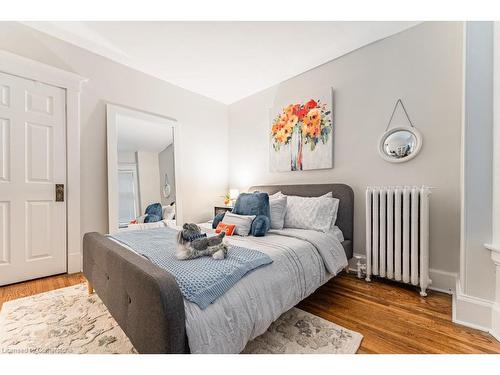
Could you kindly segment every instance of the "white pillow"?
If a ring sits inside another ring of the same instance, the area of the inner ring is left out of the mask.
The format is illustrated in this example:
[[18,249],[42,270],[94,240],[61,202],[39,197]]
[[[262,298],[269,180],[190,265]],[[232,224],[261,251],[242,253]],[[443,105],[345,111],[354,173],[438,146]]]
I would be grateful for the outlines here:
[[270,225],[271,229],[283,229],[285,216],[287,207],[287,196],[281,196],[283,197],[270,198],[269,202],[270,210]]
[[256,216],[254,215],[242,215],[234,214],[230,212],[226,212],[223,218],[222,222],[228,224],[235,224],[235,234],[242,236],[248,236],[251,229],[251,225]]
[[284,223],[284,227],[293,228],[318,230],[316,231],[326,232],[330,230],[331,226],[334,207],[334,198],[330,198],[325,196],[317,197],[309,197],[287,196],[287,208]]
[[170,205],[166,206],[163,206],[162,209],[162,219],[165,220],[170,220],[174,219],[175,215],[175,205],[170,206]]
[[338,211],[340,200],[336,198],[330,198],[334,200],[332,216],[331,229],[333,229],[334,228],[336,223]]
[[270,200],[280,198],[285,196],[287,195],[285,195],[280,191],[278,192],[277,192],[271,195],[269,195],[269,198]]

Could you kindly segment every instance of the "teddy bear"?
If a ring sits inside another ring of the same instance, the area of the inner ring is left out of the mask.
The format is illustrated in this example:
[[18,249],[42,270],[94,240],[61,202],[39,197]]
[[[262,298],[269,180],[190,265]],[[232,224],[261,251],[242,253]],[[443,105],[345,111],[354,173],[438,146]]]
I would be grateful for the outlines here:
[[227,245],[222,241],[226,234],[223,232],[216,236],[207,237],[206,233],[202,233],[200,228],[195,223],[185,223],[182,229],[177,236],[177,242],[176,257],[180,260],[187,260],[197,258],[203,256],[211,256],[215,259],[223,259],[226,257],[228,249]]

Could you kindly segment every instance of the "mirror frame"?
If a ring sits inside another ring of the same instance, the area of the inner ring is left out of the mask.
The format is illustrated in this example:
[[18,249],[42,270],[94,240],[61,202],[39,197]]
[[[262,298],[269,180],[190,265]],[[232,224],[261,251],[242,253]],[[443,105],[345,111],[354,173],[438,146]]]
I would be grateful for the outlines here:
[[106,108],[107,136],[107,170],[108,182],[107,186],[108,192],[108,233],[115,233],[119,231],[118,218],[118,204],[117,187],[118,183],[117,158],[118,160],[117,141],[116,115],[121,113],[136,116],[139,114],[142,118],[154,121],[160,120],[173,127],[174,137],[174,154],[175,178],[176,200],[176,223],[182,222],[182,190],[180,176],[180,146],[181,142],[179,122],[175,119],[124,106],[107,103]]
[[[388,130],[383,133],[379,140],[378,145],[378,151],[380,155],[385,161],[393,163],[400,163],[408,161],[412,159],[418,155],[422,147],[423,138],[420,132],[414,127],[396,127]],[[415,136],[416,140],[416,144],[414,152],[407,156],[399,159],[393,158],[385,153],[384,148],[384,144],[387,137],[394,133],[400,131],[407,131],[411,133]]]

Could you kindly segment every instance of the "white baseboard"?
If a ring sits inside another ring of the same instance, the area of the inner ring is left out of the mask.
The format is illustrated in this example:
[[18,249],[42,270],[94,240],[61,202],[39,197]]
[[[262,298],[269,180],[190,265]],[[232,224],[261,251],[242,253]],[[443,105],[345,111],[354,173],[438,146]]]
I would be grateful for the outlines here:
[[500,303],[496,302],[498,303],[493,304],[492,309],[492,323],[490,333],[496,340],[500,341]]
[[429,289],[451,294],[455,293],[456,287],[456,282],[458,277],[457,273],[454,273],[431,268],[429,271],[429,276],[432,281],[432,283],[429,288]]
[[493,302],[488,300],[464,294],[461,288],[459,280],[457,280],[456,287],[456,291],[453,296],[452,317],[452,322],[472,328],[488,332],[491,332]]
[[79,251],[78,253],[72,253],[68,254],[67,264],[68,268],[67,272],[71,274],[72,273],[77,273],[82,271],[82,255]]
[[[429,277],[432,281],[432,283],[429,287],[429,289],[450,294],[454,294],[456,286],[456,282],[458,275],[455,273],[430,268],[429,271]],[[353,257],[349,262],[349,270],[356,273],[357,269],[356,263],[356,259]],[[355,253],[354,256],[365,256],[363,255]]]

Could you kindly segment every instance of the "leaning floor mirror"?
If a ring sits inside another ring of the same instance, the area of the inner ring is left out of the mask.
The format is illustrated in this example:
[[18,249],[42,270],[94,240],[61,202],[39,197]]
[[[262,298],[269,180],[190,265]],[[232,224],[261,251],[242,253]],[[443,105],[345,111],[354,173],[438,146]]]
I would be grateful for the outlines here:
[[176,213],[175,152],[175,120],[115,105],[107,104],[108,195],[109,233],[126,230],[136,230],[156,228],[175,225]]

